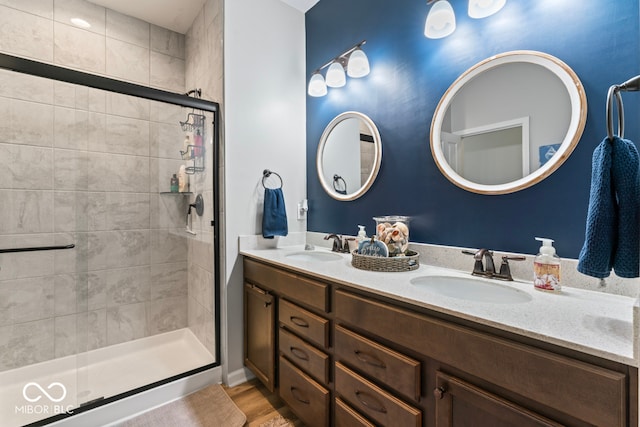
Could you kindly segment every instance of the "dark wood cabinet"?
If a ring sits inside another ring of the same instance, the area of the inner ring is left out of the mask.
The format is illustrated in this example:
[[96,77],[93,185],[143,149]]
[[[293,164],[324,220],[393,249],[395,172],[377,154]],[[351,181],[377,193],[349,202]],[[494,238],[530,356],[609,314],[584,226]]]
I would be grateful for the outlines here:
[[272,393],[275,388],[275,312],[274,297],[264,290],[252,284],[245,283],[244,290],[244,362],[264,384]]
[[[245,358],[245,363],[270,389],[278,394],[308,427],[327,427],[331,425],[331,354],[330,343],[331,323],[328,318],[330,286],[325,283],[271,266],[245,259],[244,270],[246,285],[245,297],[247,333],[245,333],[245,351],[254,356]],[[265,307],[262,301],[268,297],[270,310],[268,318],[264,313]],[[253,354],[261,347],[267,353],[261,358]]]
[[638,368],[599,358],[459,319],[367,292],[361,288],[328,282],[251,259],[245,259],[245,364],[269,387],[277,393],[308,426],[319,426],[512,427],[569,426],[634,427],[638,425]]
[[436,387],[434,391],[436,423],[436,427],[473,427],[480,426],[503,427],[561,427],[562,425],[532,412],[522,407],[457,378],[448,375],[437,371],[436,378]]

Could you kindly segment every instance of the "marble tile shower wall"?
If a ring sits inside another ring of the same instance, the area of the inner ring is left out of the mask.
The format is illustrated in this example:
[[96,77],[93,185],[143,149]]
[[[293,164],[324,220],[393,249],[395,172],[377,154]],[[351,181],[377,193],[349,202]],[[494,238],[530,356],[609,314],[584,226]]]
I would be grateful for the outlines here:
[[[181,108],[2,70],[0,82],[0,247],[9,247],[75,243],[76,250],[0,255],[0,371],[188,326],[188,242],[183,232],[187,198],[158,194],[169,189],[169,177],[180,167],[177,150],[184,136],[177,122],[185,117]],[[0,0],[0,51],[173,91],[184,92],[185,58],[184,36],[79,0],[30,1]],[[94,24],[88,31],[67,24],[72,12]]]
[[[195,218],[194,229],[198,234],[195,239],[190,239],[189,252],[189,264],[188,321],[189,327],[211,353],[215,355],[215,314],[213,310],[214,288],[213,251],[213,236],[210,221],[213,217],[213,187],[214,177],[212,171],[212,150],[208,149],[204,173],[195,175],[192,181],[192,191],[203,194],[205,209],[204,216]],[[222,106],[223,94],[223,0],[207,0],[185,37],[186,60],[185,69],[186,88],[190,89],[198,87],[202,89],[202,98],[217,102]],[[207,148],[211,147],[211,120],[207,120]],[[218,224],[218,230],[224,229],[222,224]],[[224,265],[223,259],[219,265]],[[221,140],[225,140],[222,133]],[[224,277],[224,273],[218,273]],[[221,132],[224,127],[220,126]]]

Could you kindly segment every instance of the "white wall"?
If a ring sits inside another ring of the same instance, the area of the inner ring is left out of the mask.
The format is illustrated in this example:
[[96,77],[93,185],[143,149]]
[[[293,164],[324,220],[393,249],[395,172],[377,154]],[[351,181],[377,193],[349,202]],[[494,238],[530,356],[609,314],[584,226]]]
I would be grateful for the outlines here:
[[243,367],[243,327],[242,260],[238,253],[238,235],[261,234],[260,220],[262,209],[262,170],[269,169],[281,174],[288,219],[289,232],[306,231],[306,221],[296,221],[296,204],[306,196],[306,169],[305,130],[306,114],[305,37],[304,14],[278,0],[233,0],[225,2],[224,19],[224,76],[225,106],[223,110],[225,125],[225,203],[224,209],[226,257],[225,262],[226,285],[223,294],[223,315],[226,321],[226,333],[222,346],[225,382],[232,383]]

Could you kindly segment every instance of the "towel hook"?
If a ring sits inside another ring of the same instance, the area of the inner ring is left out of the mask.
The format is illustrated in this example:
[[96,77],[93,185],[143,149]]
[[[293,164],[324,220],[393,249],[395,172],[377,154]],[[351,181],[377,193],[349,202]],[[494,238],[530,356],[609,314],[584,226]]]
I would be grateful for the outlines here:
[[[333,187],[336,192],[340,194],[346,195],[347,193],[347,187],[346,182],[343,177],[337,174],[334,174],[333,179]],[[342,183],[343,189],[339,189],[340,185],[340,180]]]
[[268,188],[265,183],[267,178],[269,178],[272,174],[278,177],[280,181],[280,186],[276,188],[282,188],[283,184],[283,181],[281,177],[278,173],[268,170],[270,169],[265,169],[263,172],[262,184],[265,189]]

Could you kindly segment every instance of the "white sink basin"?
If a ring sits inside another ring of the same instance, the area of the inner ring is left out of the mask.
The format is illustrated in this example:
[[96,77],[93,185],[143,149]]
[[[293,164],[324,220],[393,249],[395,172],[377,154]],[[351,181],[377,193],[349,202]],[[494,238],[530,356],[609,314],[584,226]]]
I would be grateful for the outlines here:
[[532,297],[527,293],[523,291],[497,283],[472,277],[434,276],[420,276],[410,280],[411,284],[431,292],[450,297],[469,301],[502,304],[523,303],[531,301]]
[[339,254],[331,252],[313,251],[300,251],[287,254],[286,257],[291,259],[303,261],[318,261],[323,262],[340,260],[342,258]]

